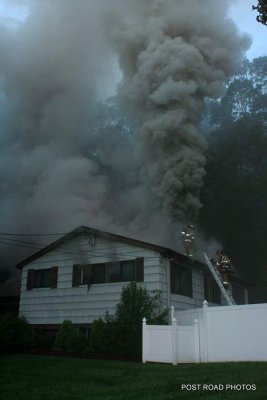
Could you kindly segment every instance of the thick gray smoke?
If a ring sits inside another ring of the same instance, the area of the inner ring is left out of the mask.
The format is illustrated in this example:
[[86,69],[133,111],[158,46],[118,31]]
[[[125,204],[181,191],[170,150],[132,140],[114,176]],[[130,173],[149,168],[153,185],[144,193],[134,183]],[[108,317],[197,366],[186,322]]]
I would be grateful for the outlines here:
[[149,0],[130,2],[127,22],[111,19],[112,27],[116,26],[113,32],[113,43],[119,55],[120,65],[125,76],[118,92],[122,106],[143,122],[139,133],[139,156],[145,183],[151,187],[151,192],[165,210],[176,218],[186,217],[195,219],[200,208],[199,195],[205,173],[205,159],[203,154],[206,147],[205,142],[198,132],[197,127],[202,110],[205,97],[218,97],[222,94],[224,81],[235,69],[248,43],[247,38],[240,38],[233,22],[225,19],[228,1],[217,0]]
[[[15,28],[0,24],[0,189],[0,231],[32,233],[40,232],[67,231],[81,224],[127,234],[166,245],[171,243],[173,232],[177,233],[177,217],[195,217],[200,207],[198,196],[203,181],[205,162],[204,154],[206,143],[196,130],[205,97],[215,97],[221,94],[225,78],[233,72],[247,44],[247,39],[238,37],[234,24],[224,19],[227,2],[220,0],[101,0],[56,0],[52,1],[35,0],[26,2],[29,8],[29,15],[24,23]],[[125,110],[141,123],[135,137],[124,138],[119,132],[104,130],[98,133],[98,146],[95,152],[96,134],[91,122],[96,97],[106,89],[98,85],[108,76],[111,80],[115,57],[106,41],[112,37],[112,44],[118,55],[123,78],[119,91],[119,99]],[[22,255],[12,249],[12,253],[1,251],[2,264],[16,262]]]

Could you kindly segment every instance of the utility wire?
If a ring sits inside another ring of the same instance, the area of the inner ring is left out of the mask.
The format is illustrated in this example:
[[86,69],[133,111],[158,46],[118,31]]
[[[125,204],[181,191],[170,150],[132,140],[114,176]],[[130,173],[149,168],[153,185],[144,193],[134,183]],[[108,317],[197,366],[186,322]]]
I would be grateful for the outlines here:
[[[93,254],[97,252],[95,250],[94,253],[82,252],[78,250],[73,251],[69,250],[57,250],[53,253],[56,255],[63,255],[61,254],[69,255],[73,255],[73,258],[69,260],[74,260],[72,259],[76,257],[83,257],[83,256],[99,258],[106,257],[114,257],[114,258],[119,256],[121,257],[125,256],[134,257],[139,256],[138,252],[143,252],[143,250],[137,251],[139,250],[136,250],[132,252],[125,252],[117,253],[119,252],[107,253],[100,252],[97,254]],[[29,245],[18,242],[19,243],[0,241],[0,244],[25,248],[31,248],[36,250],[40,250],[44,247],[37,247],[33,245]],[[157,255],[156,257],[151,256],[149,257],[144,257],[147,259],[158,259]],[[48,262],[52,262],[55,260],[49,260],[51,261],[46,261]]]

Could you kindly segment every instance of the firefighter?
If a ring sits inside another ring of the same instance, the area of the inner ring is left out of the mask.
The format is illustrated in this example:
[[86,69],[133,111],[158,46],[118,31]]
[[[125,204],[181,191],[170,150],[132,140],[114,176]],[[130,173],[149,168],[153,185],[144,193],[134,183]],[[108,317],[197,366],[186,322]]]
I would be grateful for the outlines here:
[[231,266],[231,262],[229,258],[227,257],[222,249],[218,249],[216,253],[218,258],[217,264],[217,268],[221,275],[223,284],[226,287],[224,288],[228,288],[230,283],[229,280],[228,274],[230,270]]
[[192,257],[195,249],[195,239],[194,232],[195,228],[194,225],[190,225],[192,224],[188,225],[187,226],[185,230],[181,232],[182,239],[183,237],[183,242],[185,250],[185,255],[188,257]]

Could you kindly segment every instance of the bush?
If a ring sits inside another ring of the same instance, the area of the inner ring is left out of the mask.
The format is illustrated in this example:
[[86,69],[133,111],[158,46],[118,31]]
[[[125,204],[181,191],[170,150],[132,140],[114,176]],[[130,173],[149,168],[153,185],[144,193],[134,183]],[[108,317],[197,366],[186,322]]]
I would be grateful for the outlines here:
[[75,326],[73,326],[72,322],[68,320],[64,320],[60,327],[56,337],[55,344],[55,346],[65,351],[72,352],[84,352],[89,350],[89,343],[88,339],[84,336],[78,334]]
[[33,345],[33,332],[31,327],[27,321],[23,318],[18,317],[14,314],[3,314],[0,319],[0,350],[3,352],[7,352],[22,351],[31,348]]
[[148,323],[167,324],[167,319],[168,309],[161,313],[160,308],[160,292],[158,291],[151,295],[147,289],[139,285],[135,282],[131,282],[128,286],[123,288],[120,301],[116,308],[116,312],[113,320],[111,323],[115,324],[116,334],[116,347],[119,354],[140,358],[142,351],[142,321],[143,317],[146,317]]
[[68,320],[64,320],[59,329],[57,333],[55,342],[55,346],[60,348],[61,349],[66,351],[70,351],[71,346],[71,342],[73,339],[73,337],[77,336],[76,328],[73,326],[72,322]]
[[36,349],[49,349],[53,347],[55,340],[55,332],[49,332],[45,330],[42,328],[36,328],[34,331],[34,342],[33,347]]
[[68,350],[74,352],[89,352],[89,343],[88,339],[84,336],[76,334],[77,335],[75,335],[71,337]]
[[102,354],[107,352],[108,350],[108,338],[109,338],[106,325],[108,325],[100,318],[96,320],[93,323],[91,327],[90,342],[90,351],[96,354]]
[[142,346],[142,319],[146,316],[148,323],[167,324],[167,316],[168,310],[160,312],[160,293],[158,292],[151,296],[147,289],[132,281],[128,286],[123,288],[120,301],[116,308],[116,312],[114,316],[110,316],[107,312],[105,319],[105,323],[102,319],[95,320],[92,325],[90,343],[91,352],[113,355],[135,359],[141,358]]

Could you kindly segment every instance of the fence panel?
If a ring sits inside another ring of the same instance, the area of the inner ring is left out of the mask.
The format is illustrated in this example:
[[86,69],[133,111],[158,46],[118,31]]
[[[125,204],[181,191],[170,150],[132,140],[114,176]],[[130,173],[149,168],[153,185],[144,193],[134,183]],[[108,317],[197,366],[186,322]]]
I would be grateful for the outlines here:
[[173,363],[173,345],[172,338],[173,334],[172,330],[172,326],[150,326],[143,323],[143,362],[152,362]]
[[202,321],[203,308],[197,308],[195,309],[193,309],[181,311],[176,311],[174,314],[177,321],[177,325],[187,326],[191,326],[194,324],[194,320],[197,319],[198,321]]
[[[173,363],[199,362],[246,361],[267,361],[267,304],[241,305],[214,307],[208,307],[208,303],[204,300],[203,309],[188,310],[176,313],[178,321],[178,326],[174,317],[174,310],[172,309],[172,326],[148,326],[143,321],[143,362],[149,361]],[[197,316],[201,321],[196,320]]]
[[195,326],[177,326],[176,337],[176,359],[177,363],[193,363],[199,361],[199,347],[197,343],[198,342],[198,338]]

